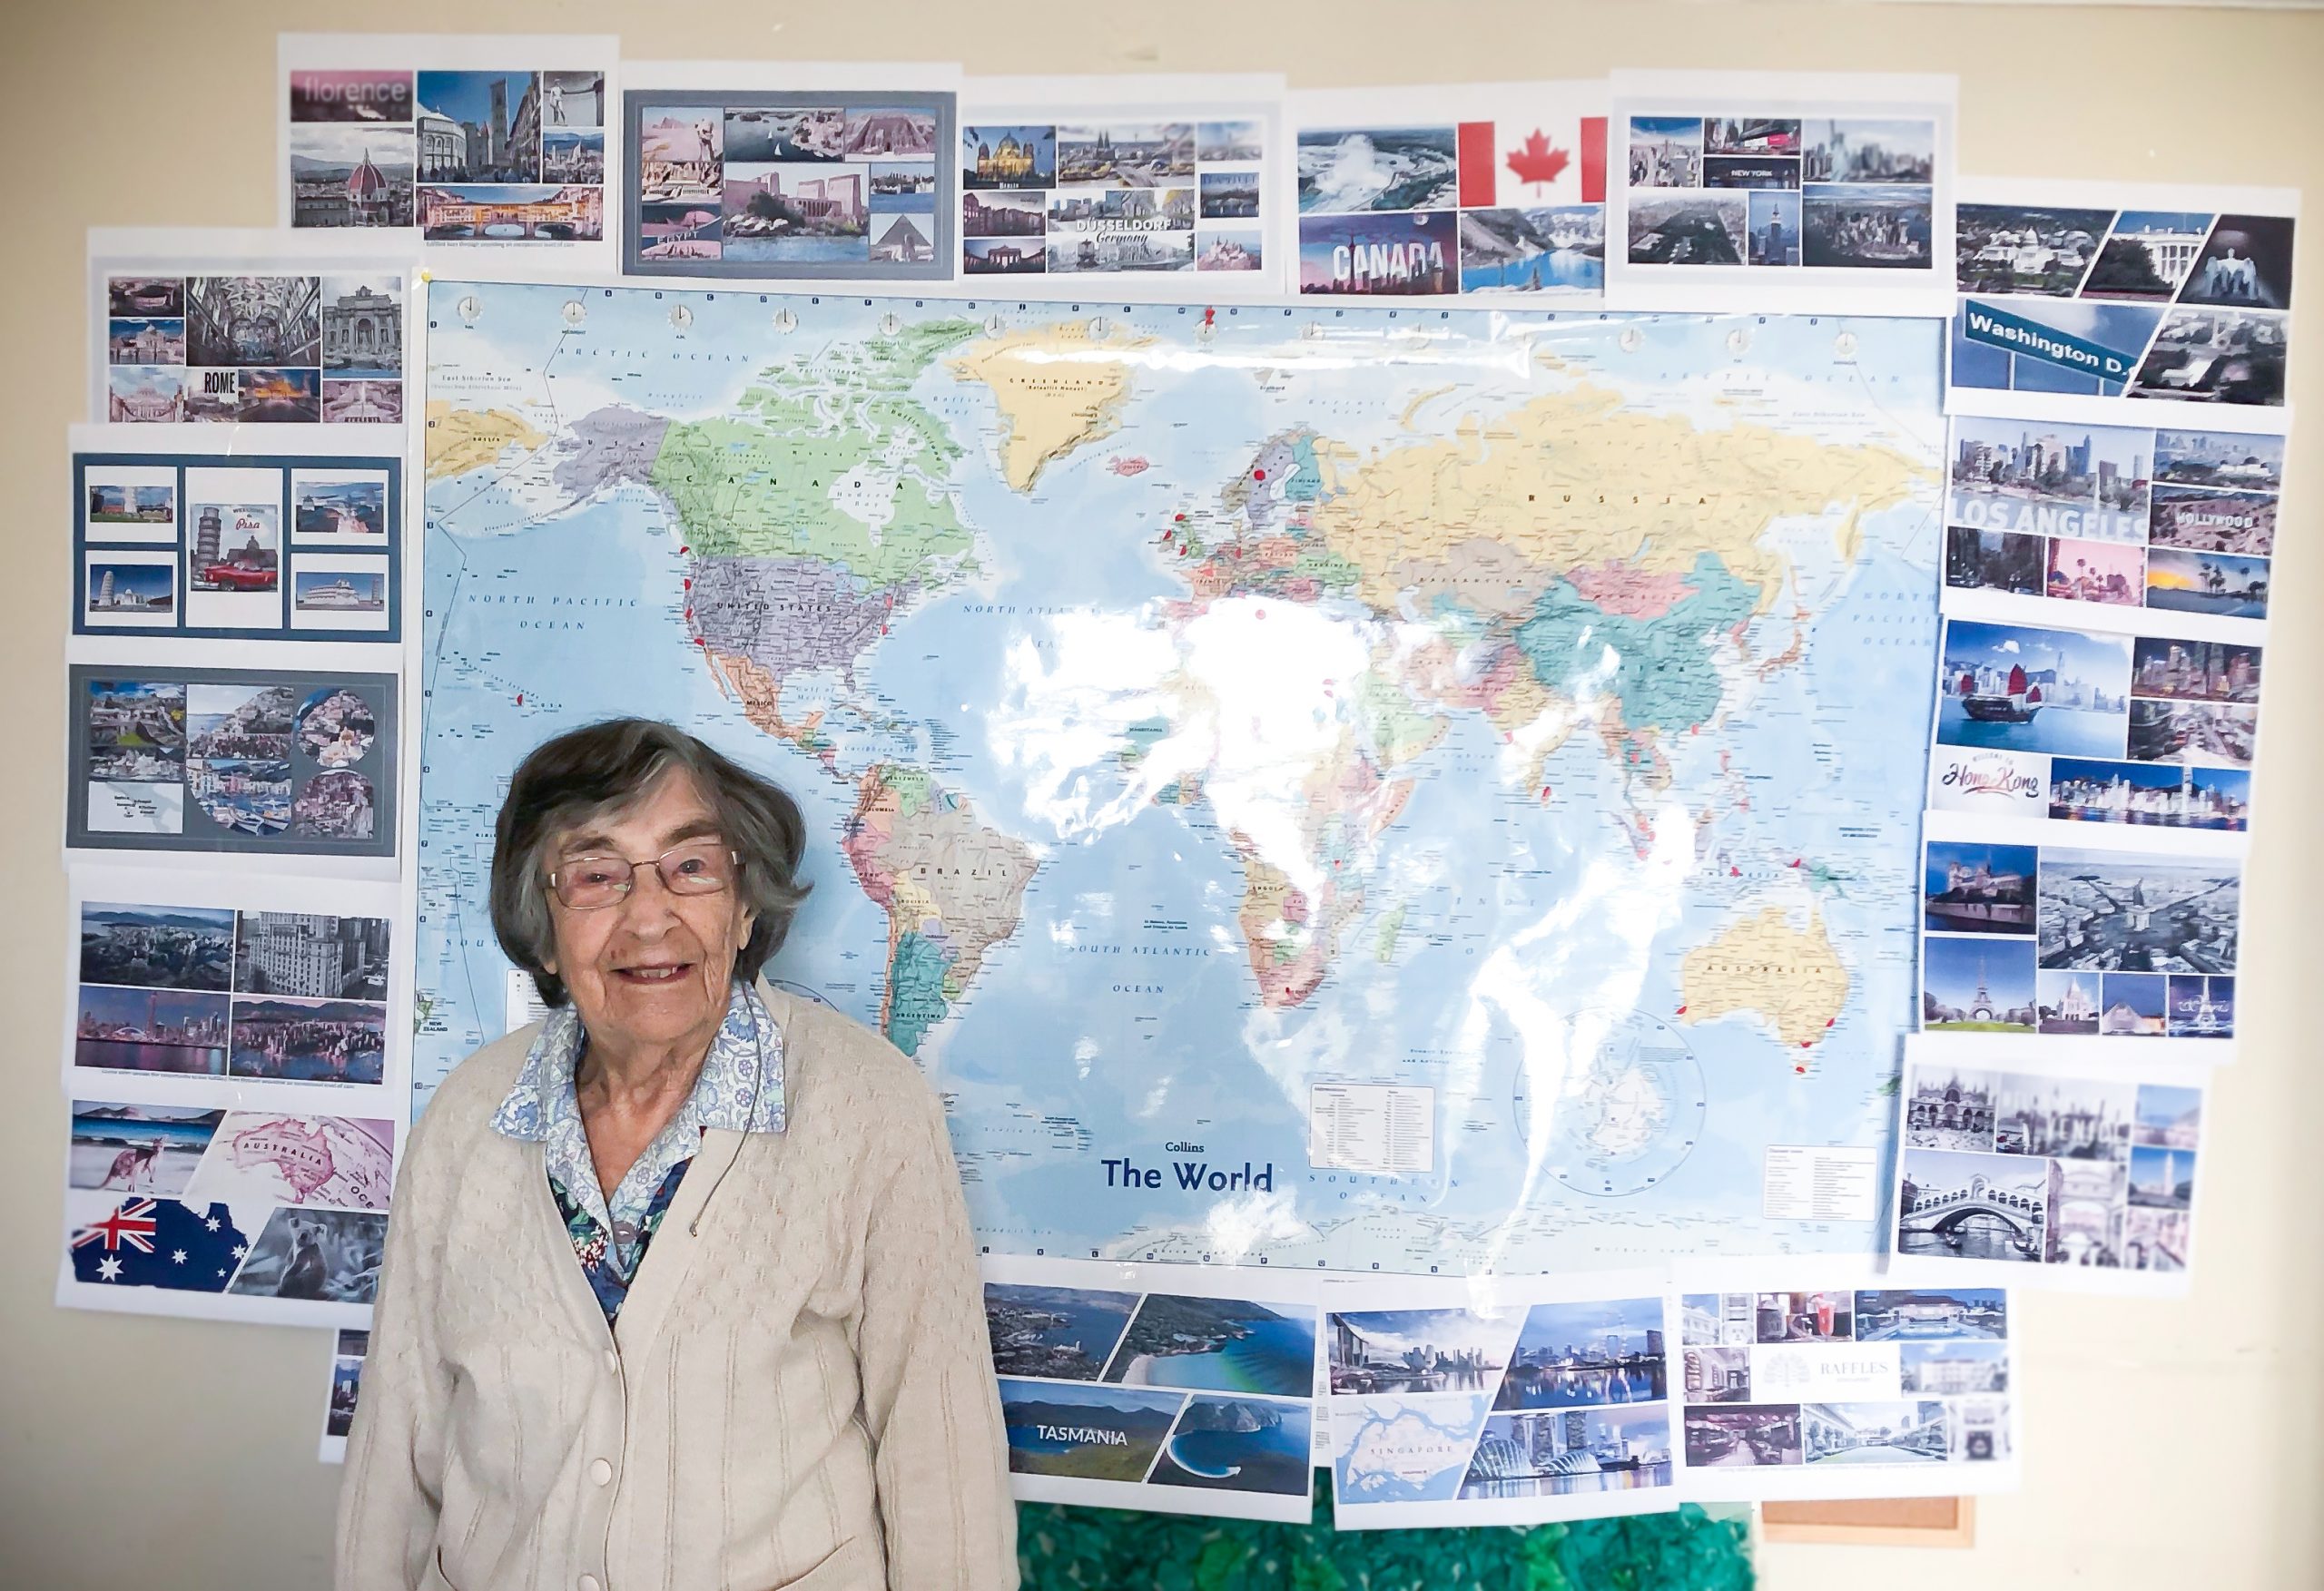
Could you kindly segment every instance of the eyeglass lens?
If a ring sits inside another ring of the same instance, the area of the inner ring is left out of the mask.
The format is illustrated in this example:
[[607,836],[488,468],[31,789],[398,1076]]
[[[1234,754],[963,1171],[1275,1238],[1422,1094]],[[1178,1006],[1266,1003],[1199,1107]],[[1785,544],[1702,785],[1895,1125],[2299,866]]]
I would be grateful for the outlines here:
[[722,842],[714,840],[678,847],[649,861],[635,863],[615,855],[591,855],[570,859],[552,877],[552,887],[567,908],[584,909],[609,905],[625,897],[633,889],[637,868],[651,867],[659,873],[663,886],[674,894],[695,895],[717,892],[731,886],[734,870],[732,854]]

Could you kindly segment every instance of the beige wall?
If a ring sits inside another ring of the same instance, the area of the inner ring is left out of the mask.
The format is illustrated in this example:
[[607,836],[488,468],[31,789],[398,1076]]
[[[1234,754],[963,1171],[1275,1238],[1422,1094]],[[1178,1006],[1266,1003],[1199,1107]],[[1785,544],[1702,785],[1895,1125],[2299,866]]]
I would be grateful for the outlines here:
[[[1598,74],[1619,64],[1887,69],[1960,74],[1962,169],[1978,173],[2297,185],[2324,201],[2324,15],[2152,8],[1517,0],[1173,0],[1113,8],[1062,0],[866,0],[821,6],[774,0],[411,0],[404,5],[250,0],[6,0],[0,4],[0,182],[11,264],[0,294],[0,501],[23,622],[0,627],[0,663],[20,734],[0,761],[0,859],[14,899],[3,963],[10,1108],[0,1115],[0,1206],[16,1240],[0,1250],[0,1586],[313,1588],[324,1584],[336,1471],[313,1460],[328,1333],[60,1312],[51,1306],[64,1102],[55,1082],[64,881],[56,863],[63,771],[54,755],[69,546],[62,427],[81,415],[84,229],[92,224],[269,224],[274,212],[273,39],[277,30],[619,31],[632,56],[953,57],[981,72],[1279,70],[1309,85]],[[2303,914],[2316,906],[2323,630],[2308,617],[2324,599],[2318,549],[2324,349],[2295,365],[2295,400],[2309,411],[2280,562],[2243,1002],[2244,1057],[2217,1094],[2198,1286],[2183,1303],[2035,1298],[2025,1305],[2026,1490],[1985,1505],[1976,1555],[1799,1546],[1768,1552],[1766,1578],[1776,1586],[1932,1586],[2289,1587],[2324,1585],[2324,1326],[2313,1191],[2324,1084],[2300,1013],[2315,1011],[2316,959]],[[2310,237],[2297,289],[2309,319],[2324,313],[2324,266]]]

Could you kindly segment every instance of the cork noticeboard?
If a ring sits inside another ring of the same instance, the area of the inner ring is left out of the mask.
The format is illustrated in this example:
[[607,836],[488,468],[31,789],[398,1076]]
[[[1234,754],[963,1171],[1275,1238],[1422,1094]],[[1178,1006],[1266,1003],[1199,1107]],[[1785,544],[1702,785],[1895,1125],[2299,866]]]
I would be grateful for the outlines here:
[[1966,1498],[1926,1498],[1823,1501],[1769,1502],[1762,1506],[1763,1537],[1769,1543],[1787,1543],[1974,1547],[1974,1499]]

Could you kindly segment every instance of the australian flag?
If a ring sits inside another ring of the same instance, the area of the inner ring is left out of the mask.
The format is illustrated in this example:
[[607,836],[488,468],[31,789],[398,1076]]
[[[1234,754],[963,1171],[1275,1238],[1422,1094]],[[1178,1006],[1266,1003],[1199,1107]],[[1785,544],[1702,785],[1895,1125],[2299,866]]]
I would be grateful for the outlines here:
[[233,1225],[227,1204],[213,1202],[201,1213],[172,1199],[141,1198],[124,1201],[104,1219],[74,1229],[69,1243],[76,1280],[85,1283],[222,1292],[249,1250],[249,1240]]

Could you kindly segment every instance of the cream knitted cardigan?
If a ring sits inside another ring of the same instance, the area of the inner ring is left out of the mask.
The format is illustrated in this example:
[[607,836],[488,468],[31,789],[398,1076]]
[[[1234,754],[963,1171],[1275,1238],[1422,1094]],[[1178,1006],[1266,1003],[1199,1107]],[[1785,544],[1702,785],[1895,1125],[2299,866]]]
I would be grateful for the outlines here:
[[489,1125],[538,1029],[530,1027],[479,1051],[453,1072],[410,1134],[395,1191],[374,1329],[342,1484],[335,1572],[339,1591],[457,1587],[457,1591],[1010,1591],[1018,1583],[1004,1440],[966,1211],[939,1103],[912,1064],[858,1023],[760,985],[783,1036],[789,1120],[782,1134],[707,1132],[610,1331],[547,1185],[541,1145],[502,1137]]

